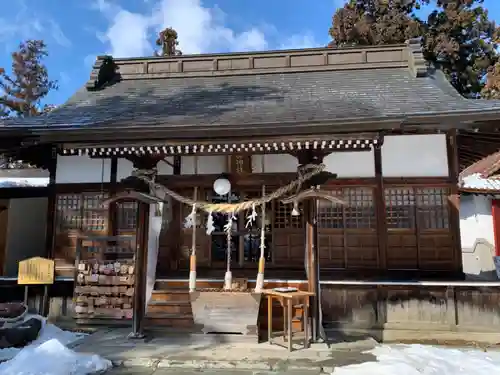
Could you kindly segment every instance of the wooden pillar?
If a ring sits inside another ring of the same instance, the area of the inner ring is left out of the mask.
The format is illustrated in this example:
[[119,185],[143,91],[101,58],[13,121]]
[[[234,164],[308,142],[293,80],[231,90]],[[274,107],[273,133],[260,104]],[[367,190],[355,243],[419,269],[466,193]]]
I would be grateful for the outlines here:
[[382,158],[381,145],[377,144],[374,148],[374,163],[376,184],[374,200],[376,212],[377,224],[378,252],[378,268],[380,274],[387,270],[387,243],[388,235],[387,230],[386,213],[382,166]]
[[46,233],[45,244],[48,257],[53,258],[55,254],[55,240],[56,218],[56,180],[57,158],[57,150],[55,146],[49,148],[47,151],[46,167],[49,172],[49,182],[47,190],[47,206],[46,229]]
[[[116,195],[118,191],[117,171],[118,163],[118,158],[115,156],[111,158],[110,175],[110,185],[109,194],[111,198]],[[112,202],[109,207],[108,212],[108,235],[113,236],[117,234],[117,229],[116,225],[117,217],[117,206],[116,202]]]
[[[134,288],[133,323],[133,331],[129,337],[140,339],[144,337],[143,328],[143,322],[146,308],[145,303],[145,299],[147,280],[148,235],[149,229],[149,204],[138,201],[137,219],[136,240],[135,275]],[[139,169],[154,169],[159,159],[146,156],[133,158],[133,167]]]
[[[320,321],[319,317],[320,313],[319,308],[320,306],[318,297],[319,285],[319,262],[317,220],[317,199],[308,199],[303,201],[303,205],[305,226],[305,254],[307,254],[307,262],[306,266],[308,275],[308,290],[316,296],[312,298],[311,305],[312,325],[311,334],[313,342],[317,341],[320,335]],[[299,165],[302,166],[309,164],[321,164],[324,154],[311,150],[304,150],[297,154]],[[311,181],[307,181],[305,187],[311,187]]]
[[[182,204],[173,198],[171,204],[172,215],[167,234],[169,243],[168,248],[168,268],[171,270],[178,270],[182,243],[182,227],[180,215]],[[177,176],[181,175],[181,169],[182,157],[176,154],[173,158],[173,175]]]
[[133,324],[132,333],[129,338],[144,338],[143,322],[146,308],[145,303],[147,268],[147,257],[148,249],[147,242],[148,238],[147,234],[149,225],[148,221],[149,215],[149,205],[142,202],[138,202],[137,220],[138,226],[136,236],[136,246],[135,269],[134,291]]
[[453,260],[453,272],[457,278],[462,279],[464,278],[462,259],[462,251],[460,233],[460,217],[459,213],[460,207],[460,196],[458,190],[459,164],[458,158],[457,135],[457,130],[451,130],[446,133],[446,139],[448,162],[450,188],[449,203],[449,223],[453,244],[454,255]]

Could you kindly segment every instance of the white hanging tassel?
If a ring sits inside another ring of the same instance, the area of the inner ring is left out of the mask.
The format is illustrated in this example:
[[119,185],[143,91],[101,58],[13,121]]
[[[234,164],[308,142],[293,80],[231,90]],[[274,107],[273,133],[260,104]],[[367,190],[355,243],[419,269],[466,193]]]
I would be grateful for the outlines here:
[[237,218],[235,217],[233,213],[231,216],[230,215],[227,222],[224,226],[224,232],[228,234],[232,231],[233,220]]
[[189,228],[193,228],[196,224],[196,205],[194,205],[193,204],[191,213],[185,218],[184,223],[184,228],[189,229]]
[[213,217],[212,212],[211,210],[208,214],[208,218],[206,224],[206,233],[207,235],[211,235],[215,230]]
[[245,227],[247,228],[251,226],[254,221],[255,221],[257,217],[257,213],[255,208],[255,204],[252,205],[252,210],[250,214],[246,217],[247,221]]

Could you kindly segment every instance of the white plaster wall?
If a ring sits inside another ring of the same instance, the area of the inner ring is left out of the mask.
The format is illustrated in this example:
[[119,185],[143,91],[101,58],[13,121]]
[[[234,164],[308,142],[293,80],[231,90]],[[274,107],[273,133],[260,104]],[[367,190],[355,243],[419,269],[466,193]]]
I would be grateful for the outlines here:
[[462,195],[460,201],[460,221],[461,243],[463,249],[468,249],[472,248],[477,239],[482,238],[493,244],[495,243],[494,238],[493,220],[491,212],[491,199],[488,197],[480,195]]
[[211,155],[207,156],[181,156],[181,175],[206,174],[218,174],[222,173],[227,172],[228,162],[228,157],[225,155]]
[[110,182],[111,159],[96,159],[85,156],[63,156],[57,155],[56,183],[85,183]]
[[374,158],[374,154],[373,149],[369,151],[355,152],[343,152],[333,153],[325,157],[323,162],[326,167],[326,171],[333,173],[336,173],[338,178],[375,177]]
[[448,176],[448,165],[446,143],[446,136],[442,134],[433,134],[431,135],[413,135],[385,136],[382,148],[382,163],[383,175],[386,177],[443,177]]
[[494,246],[495,242],[494,237],[493,220],[491,212],[491,200],[489,197],[480,195],[462,195],[460,202],[460,228],[462,251],[463,270],[468,278],[488,280],[496,280],[495,267],[493,261],[495,250]]
[[[373,150],[361,152],[341,152],[333,153],[325,157],[323,161],[325,165],[325,170],[337,174],[338,178],[375,177],[374,164],[374,159]],[[296,158],[289,154],[270,154],[266,155],[252,155],[252,167],[254,173],[274,173],[297,172],[298,163]]]
[[46,256],[45,242],[46,232],[47,208],[47,198],[41,197],[36,198],[30,198],[10,199],[8,210],[7,238],[6,245],[6,263],[5,270],[6,276],[17,277],[18,265],[19,261],[36,256]]
[[252,155],[252,169],[254,173],[276,173],[297,172],[297,167],[298,165],[297,158],[289,154],[269,154],[265,155]]

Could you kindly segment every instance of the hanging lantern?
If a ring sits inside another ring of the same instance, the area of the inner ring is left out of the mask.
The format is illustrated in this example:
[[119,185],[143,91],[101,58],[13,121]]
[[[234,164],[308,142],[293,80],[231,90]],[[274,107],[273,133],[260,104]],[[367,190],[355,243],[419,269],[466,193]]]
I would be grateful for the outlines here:
[[215,181],[213,185],[213,189],[217,194],[221,196],[226,195],[231,191],[231,185],[230,181],[226,178],[224,177],[220,177]]

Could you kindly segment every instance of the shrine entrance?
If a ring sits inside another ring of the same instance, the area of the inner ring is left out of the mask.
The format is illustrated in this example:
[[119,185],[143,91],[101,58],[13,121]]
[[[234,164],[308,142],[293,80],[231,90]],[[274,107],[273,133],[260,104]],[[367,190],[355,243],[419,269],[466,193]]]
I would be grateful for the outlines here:
[[[260,251],[261,229],[264,224],[265,236],[265,255],[266,261],[271,261],[272,257],[272,236],[271,219],[272,208],[268,207],[264,220],[259,216],[253,222],[248,222],[248,216],[251,215],[251,209],[234,215],[237,220],[233,220],[230,243],[232,264],[234,268],[253,268],[254,270],[259,261]],[[228,239],[224,228],[228,219],[227,215],[222,213],[212,213],[213,218],[214,230],[212,233],[210,247],[212,263],[213,267],[224,267],[226,263],[228,243]],[[215,203],[237,203],[254,199],[259,199],[262,195],[262,188],[255,187],[251,188],[241,188],[235,187],[230,194],[223,196],[218,195],[214,192],[208,193],[207,201]]]

